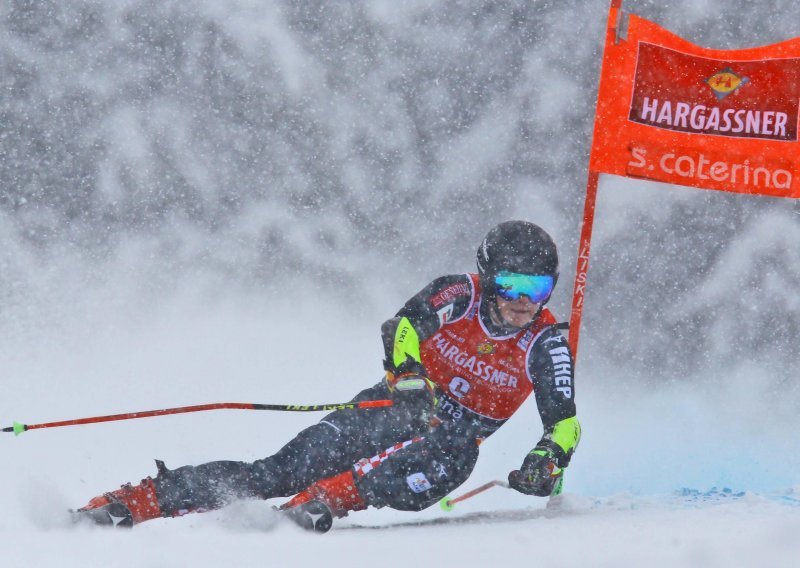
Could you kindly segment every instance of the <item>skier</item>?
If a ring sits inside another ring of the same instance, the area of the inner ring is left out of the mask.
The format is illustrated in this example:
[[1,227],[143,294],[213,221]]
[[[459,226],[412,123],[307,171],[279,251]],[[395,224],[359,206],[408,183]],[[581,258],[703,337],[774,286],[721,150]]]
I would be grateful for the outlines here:
[[382,327],[385,379],[355,396],[355,401],[391,398],[392,407],[336,411],[301,432],[274,455],[254,462],[219,461],[171,470],[157,460],[157,476],[94,498],[74,515],[101,525],[130,526],[152,519],[218,509],[238,499],[294,497],[280,508],[303,527],[325,533],[335,518],[370,506],[415,511],[431,506],[466,481],[475,466],[480,443],[500,428],[533,391],[545,432],[517,469],[508,474],[509,486],[527,495],[549,496],[561,493],[563,474],[580,439],[580,426],[576,416],[572,354],[546,305],[558,278],[557,246],[543,229],[526,221],[507,221],[490,230],[477,251],[477,273],[439,277],[414,296]]

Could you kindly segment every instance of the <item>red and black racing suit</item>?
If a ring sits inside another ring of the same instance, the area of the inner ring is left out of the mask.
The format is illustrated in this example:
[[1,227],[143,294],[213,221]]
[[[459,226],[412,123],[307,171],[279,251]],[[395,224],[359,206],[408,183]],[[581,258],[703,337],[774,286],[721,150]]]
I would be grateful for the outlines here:
[[[540,441],[554,450],[560,467],[566,467],[580,435],[575,416],[573,361],[567,342],[555,325],[556,320],[545,307],[531,325],[521,330],[506,330],[493,324],[476,274],[439,277],[408,301],[395,317],[385,322],[381,330],[388,361],[393,359],[399,325],[412,326],[418,337],[419,356],[436,388],[437,404],[433,421],[419,421],[402,403],[390,408],[335,411],[299,434],[274,455],[252,463],[221,461],[169,470],[162,465],[154,482],[161,507],[165,515],[177,515],[188,511],[215,509],[237,498],[269,498],[294,495],[314,482],[354,468],[356,484],[367,505],[417,511],[434,503],[466,481],[475,465],[480,442],[499,429],[533,391],[545,433]],[[393,396],[384,380],[358,394],[354,400],[384,399]],[[568,434],[553,435],[566,423]]]

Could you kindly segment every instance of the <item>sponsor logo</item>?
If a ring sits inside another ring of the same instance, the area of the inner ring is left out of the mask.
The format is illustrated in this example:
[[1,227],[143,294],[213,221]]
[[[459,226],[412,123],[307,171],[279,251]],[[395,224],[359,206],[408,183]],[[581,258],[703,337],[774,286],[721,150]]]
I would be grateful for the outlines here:
[[421,378],[413,379],[415,378],[406,378],[398,381],[394,384],[394,388],[398,391],[402,392],[416,390],[423,390],[426,388],[426,384],[425,379]]
[[456,420],[462,418],[464,414],[464,408],[460,403],[455,403],[448,397],[441,397],[438,403],[437,411],[440,413],[445,413]]
[[400,333],[397,339],[397,343],[402,343],[405,339],[407,335],[408,331],[409,328],[407,326],[403,326],[400,331]]
[[496,347],[491,343],[489,341],[480,343],[477,347],[477,351],[479,355],[487,355],[493,353]]
[[562,393],[565,398],[572,398],[572,362],[568,348],[565,346],[549,350],[554,370],[555,390]]
[[726,109],[702,104],[693,104],[682,101],[662,100],[645,96],[634,121],[655,126],[664,127],[669,129],[697,133],[727,135],[739,135],[767,139],[786,139],[788,116],[785,112],[730,108]]
[[458,343],[463,344],[465,343],[466,339],[459,334],[454,332],[450,329],[444,329],[443,332],[452,340]]
[[418,472],[410,475],[406,478],[407,483],[411,489],[415,493],[421,493],[431,489],[432,485],[427,478],[422,472]]
[[468,381],[461,377],[454,377],[449,384],[449,391],[457,398],[462,398],[468,393],[470,389],[470,385]]
[[478,359],[478,355],[472,355],[453,344],[443,337],[441,333],[437,333],[433,338],[435,348],[439,352],[441,357],[463,372],[468,372],[476,378],[501,387],[517,388],[519,383],[518,378],[487,363]]
[[461,296],[471,296],[471,291],[468,283],[458,283],[449,286],[446,288],[440,291],[430,298],[430,303],[434,308],[438,308],[446,304],[451,303],[457,298]]
[[576,272],[576,282],[574,292],[574,294],[577,299],[574,304],[573,313],[578,312],[582,309],[584,303],[586,282],[587,281],[589,258],[589,249],[588,242],[582,242],[581,247],[579,251],[577,271]]
[[697,134],[780,141],[798,141],[798,109],[800,105],[800,73],[798,69],[799,59],[780,59],[731,62],[688,54],[642,41],[639,46],[631,105],[628,118],[633,122],[667,130]]
[[117,516],[113,515],[109,512],[108,515],[113,524],[114,528],[115,527],[121,523],[122,521],[126,520],[127,517],[123,516]]
[[564,339],[563,335],[557,333],[557,334],[554,335],[546,339],[541,343],[544,345],[553,342],[561,343]]
[[728,67],[715,73],[705,80],[716,96],[719,101],[723,99],[750,81],[748,77],[742,77],[735,73],[732,68]]
[[526,352],[531,342],[534,336],[533,330],[528,329],[524,335],[520,339],[517,343],[517,346],[522,350]]
[[443,326],[451,320],[454,309],[453,304],[449,304],[436,311],[440,326]]
[[715,157],[710,154],[688,150],[679,151],[654,148],[651,152],[639,145],[634,145],[630,148],[631,158],[627,166],[628,173],[634,176],[667,181],[672,181],[677,177],[704,183],[715,182],[729,187],[745,189],[757,188],[761,189],[790,190],[793,182],[793,173],[788,169],[782,168],[780,163],[768,163],[765,157],[758,158],[761,163],[757,165],[747,158],[739,159],[728,156]]
[[437,461],[432,462],[438,479],[442,479],[443,478],[448,477],[447,471],[444,465]]

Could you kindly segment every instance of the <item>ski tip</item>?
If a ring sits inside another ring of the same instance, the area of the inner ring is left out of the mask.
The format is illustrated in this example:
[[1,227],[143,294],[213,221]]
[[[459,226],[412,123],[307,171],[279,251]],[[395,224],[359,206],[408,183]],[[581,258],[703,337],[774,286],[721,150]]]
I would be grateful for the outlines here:
[[455,505],[453,504],[451,499],[448,497],[446,497],[441,500],[440,500],[439,504],[441,509],[446,512],[449,512],[453,510]]

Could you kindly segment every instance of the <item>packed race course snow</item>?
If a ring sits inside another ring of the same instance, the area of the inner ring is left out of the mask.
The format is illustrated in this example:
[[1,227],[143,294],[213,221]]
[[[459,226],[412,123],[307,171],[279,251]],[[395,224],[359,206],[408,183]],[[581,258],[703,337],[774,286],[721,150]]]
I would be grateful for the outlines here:
[[[497,487],[459,504],[448,514],[437,507],[418,513],[371,509],[338,521],[327,535],[310,534],[278,518],[271,508],[282,500],[240,503],[216,512],[150,522],[127,532],[71,526],[65,510],[83,505],[92,496],[155,473],[154,457],[173,467],[220,459],[254,460],[276,451],[292,435],[321,416],[249,411],[221,411],[37,431],[0,437],[0,503],[0,556],[3,566],[72,567],[274,566],[433,565],[439,566],[514,565],[560,567],[795,566],[800,553],[800,489],[797,485],[798,458],[791,434],[798,418],[781,405],[762,406],[752,388],[760,383],[750,372],[731,378],[727,391],[693,382],[661,389],[640,388],[614,380],[613,372],[586,362],[578,371],[577,400],[585,435],[566,476],[565,494],[550,503]],[[214,402],[315,403],[343,401],[381,376],[380,313],[371,321],[358,320],[329,307],[325,311],[267,306],[255,301],[209,304],[199,311],[192,302],[136,317],[102,312],[79,318],[62,318],[60,326],[14,337],[3,347],[8,387],[0,404],[2,427],[15,420],[29,423]],[[481,447],[481,458],[473,475],[454,495],[507,475],[536,441],[542,431],[532,399],[507,425]],[[308,321],[338,337],[336,341],[304,342]]]

